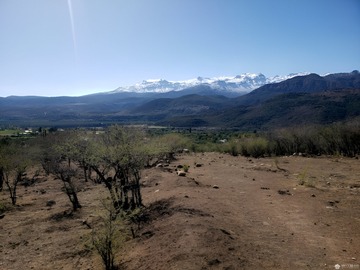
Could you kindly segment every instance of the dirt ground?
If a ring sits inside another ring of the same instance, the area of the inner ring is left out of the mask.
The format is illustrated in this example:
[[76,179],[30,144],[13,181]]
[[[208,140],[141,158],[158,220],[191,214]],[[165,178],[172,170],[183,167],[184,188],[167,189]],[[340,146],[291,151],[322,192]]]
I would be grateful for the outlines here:
[[[139,229],[134,225],[135,238],[126,235],[122,249],[118,251],[116,260],[121,269],[360,269],[360,164],[358,158],[320,157],[312,158],[295,156],[257,159],[224,155],[217,153],[181,155],[168,166],[143,170],[142,174],[143,186],[142,192],[148,215],[148,223],[142,223]],[[91,231],[98,225],[102,199],[109,196],[104,186],[80,182],[79,200],[83,207],[76,213],[70,214],[71,205],[62,190],[60,181],[40,176],[33,185],[19,187],[18,206],[6,212],[0,220],[0,269],[102,269],[101,259],[90,245]],[[185,177],[176,175],[177,165],[189,165],[189,170]],[[9,201],[8,194],[4,190],[0,195],[1,203]],[[57,203],[47,207],[48,200],[53,200]]]

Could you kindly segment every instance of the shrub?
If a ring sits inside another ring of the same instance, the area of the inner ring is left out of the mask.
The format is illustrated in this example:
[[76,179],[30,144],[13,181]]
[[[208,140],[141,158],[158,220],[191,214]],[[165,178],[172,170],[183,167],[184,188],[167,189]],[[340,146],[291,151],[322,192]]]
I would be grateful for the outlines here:
[[10,206],[4,202],[0,202],[0,215],[6,212],[6,211],[10,210],[11,206]]
[[244,156],[250,156],[255,158],[264,157],[265,155],[270,153],[269,145],[269,141],[265,138],[261,137],[252,137],[254,138],[249,138],[245,139],[240,142],[240,153]]
[[238,156],[239,154],[239,147],[238,143],[234,140],[231,140],[227,146],[228,148],[226,152],[232,155],[233,156]]
[[184,172],[188,172],[189,170],[189,166],[187,165],[183,165],[183,168]]
[[118,217],[116,214],[116,210],[111,203],[107,204],[103,203],[106,210],[105,215],[101,217],[101,222],[100,227],[92,232],[92,242],[94,247],[101,257],[106,270],[114,270],[119,268],[115,264],[115,255],[116,251],[120,248],[122,241],[124,240],[120,234],[120,222]]

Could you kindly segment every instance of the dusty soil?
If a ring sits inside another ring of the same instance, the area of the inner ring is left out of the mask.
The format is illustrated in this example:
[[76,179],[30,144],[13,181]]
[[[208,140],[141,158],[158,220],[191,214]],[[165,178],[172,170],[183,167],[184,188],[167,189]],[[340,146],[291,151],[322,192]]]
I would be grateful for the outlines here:
[[[124,269],[335,269],[336,263],[343,269],[360,269],[360,168],[358,159],[336,158],[287,157],[254,159],[212,153],[181,155],[167,167],[143,170],[143,198],[147,208],[144,213],[146,220],[139,227],[132,225],[137,238],[132,238],[130,233],[125,238],[122,249],[117,252],[117,263]],[[19,186],[18,206],[6,212],[0,222],[0,269],[102,269],[101,260],[90,244],[92,228],[98,227],[101,210],[101,200],[109,195],[104,186],[80,182],[79,200],[83,206],[79,212],[70,214],[71,206],[66,196],[61,190],[61,182],[40,175],[32,186]],[[176,175],[177,165],[189,165],[189,171],[185,177]],[[10,200],[4,190],[0,195],[1,203]],[[54,200],[57,204],[46,206],[48,200]]]

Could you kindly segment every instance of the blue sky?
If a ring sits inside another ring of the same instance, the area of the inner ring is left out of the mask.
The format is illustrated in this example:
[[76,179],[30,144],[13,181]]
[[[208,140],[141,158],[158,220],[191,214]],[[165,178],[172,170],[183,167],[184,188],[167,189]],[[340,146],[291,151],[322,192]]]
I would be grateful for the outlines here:
[[0,96],[19,95],[39,95],[43,96],[80,95],[91,93],[110,91],[120,86],[130,85],[148,79],[186,80],[199,76],[231,76],[243,73],[262,73],[267,76],[282,75],[297,72],[312,72],[320,74],[351,71],[360,67],[360,0],[160,0],[0,0]]

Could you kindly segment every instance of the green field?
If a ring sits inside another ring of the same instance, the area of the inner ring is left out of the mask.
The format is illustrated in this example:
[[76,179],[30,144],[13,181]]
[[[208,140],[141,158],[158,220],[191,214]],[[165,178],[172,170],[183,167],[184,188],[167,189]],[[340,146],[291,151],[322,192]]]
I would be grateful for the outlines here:
[[22,131],[18,129],[3,129],[5,130],[0,130],[0,136],[9,136],[16,135]]

